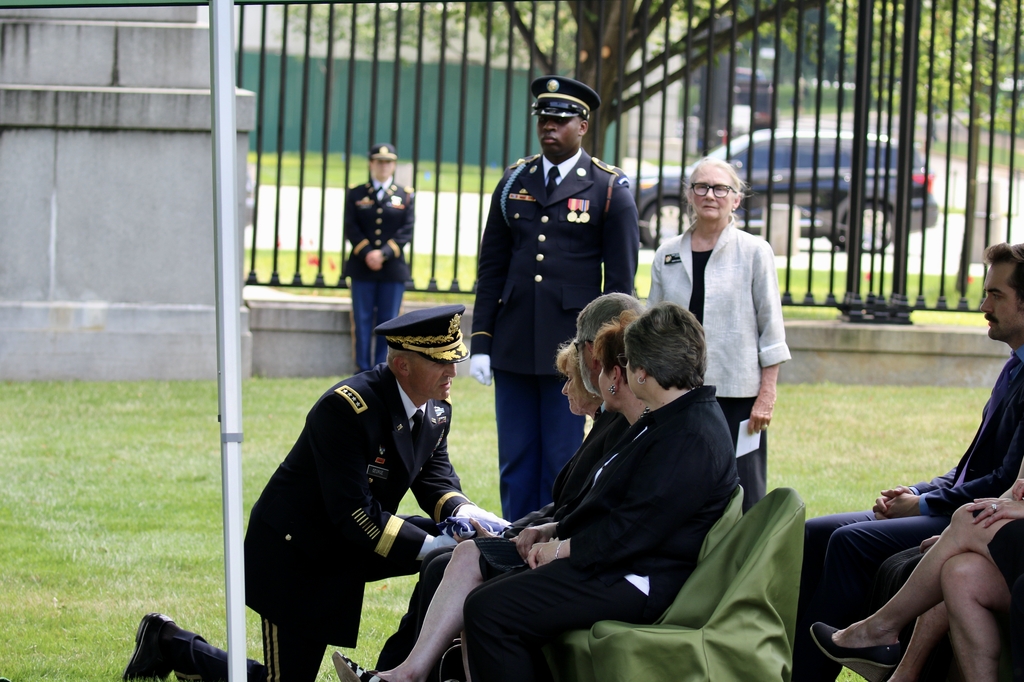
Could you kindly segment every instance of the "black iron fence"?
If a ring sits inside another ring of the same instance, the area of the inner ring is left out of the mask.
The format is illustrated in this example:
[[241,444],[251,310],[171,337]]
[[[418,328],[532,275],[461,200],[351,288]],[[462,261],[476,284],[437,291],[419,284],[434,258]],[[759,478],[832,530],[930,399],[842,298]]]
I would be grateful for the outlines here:
[[[1020,132],[1022,0],[820,0],[700,0],[551,1],[547,2],[333,4],[239,7],[238,84],[257,93],[257,127],[250,139],[252,221],[247,233],[248,284],[326,288],[346,287],[340,272],[350,247],[342,237],[344,188],[367,180],[366,151],[373,142],[392,141],[401,156],[397,180],[417,188],[417,230],[406,254],[414,269],[410,289],[471,292],[488,199],[505,166],[539,150],[529,113],[528,82],[550,72],[574,76],[594,86],[604,99],[585,140],[591,153],[626,169],[633,180],[644,244],[652,249],[687,226],[683,188],[689,165],[708,152],[733,162],[750,188],[739,215],[741,226],[768,238],[777,254],[784,304],[841,308],[851,319],[907,321],[912,309],[976,310],[981,298],[981,252],[986,243],[1024,241],[1020,214],[1024,145]],[[645,294],[652,251],[645,250],[637,276],[638,291]]]

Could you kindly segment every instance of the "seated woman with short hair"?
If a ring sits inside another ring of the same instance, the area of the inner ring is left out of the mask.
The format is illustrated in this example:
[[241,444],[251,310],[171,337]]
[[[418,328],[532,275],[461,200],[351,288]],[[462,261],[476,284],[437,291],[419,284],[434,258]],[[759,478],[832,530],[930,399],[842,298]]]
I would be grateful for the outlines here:
[[731,436],[715,397],[715,388],[702,386],[705,363],[703,332],[693,315],[674,303],[662,303],[648,310],[624,330],[625,361],[609,369],[621,375],[623,363],[629,387],[648,409],[595,475],[589,490],[560,522],[547,529],[548,541],[535,543],[528,554],[528,567],[510,571],[478,587],[467,599],[464,613],[469,672],[474,682],[528,681],[549,677],[541,647],[566,631],[589,627],[599,620],[612,619],[635,623],[652,623],[665,610],[695,567],[703,538],[727,506],[738,480]]

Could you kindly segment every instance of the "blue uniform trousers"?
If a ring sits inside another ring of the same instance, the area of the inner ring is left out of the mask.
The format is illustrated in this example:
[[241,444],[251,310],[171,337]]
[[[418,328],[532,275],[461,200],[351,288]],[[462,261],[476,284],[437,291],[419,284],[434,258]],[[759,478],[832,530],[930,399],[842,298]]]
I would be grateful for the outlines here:
[[374,337],[373,329],[378,325],[392,319],[398,315],[404,291],[404,282],[398,281],[351,280],[351,294],[355,329],[354,332],[357,372],[366,371],[386,360],[387,346],[383,339],[378,339],[373,349]]
[[950,522],[949,516],[918,516],[896,519],[876,520],[870,511],[837,514],[809,519],[805,525],[804,553],[800,589],[800,601],[794,651],[793,682],[818,682],[835,679],[842,668],[822,654],[810,637],[809,628],[815,622],[820,621],[839,628],[843,628],[866,616],[873,582],[879,566],[892,555],[919,544],[925,539],[942,532]]
[[494,369],[495,396],[501,497],[503,517],[510,520],[518,519],[552,502],[552,488],[558,473],[582,443],[585,418],[571,414],[567,398],[560,393],[565,380],[558,376],[520,374]]

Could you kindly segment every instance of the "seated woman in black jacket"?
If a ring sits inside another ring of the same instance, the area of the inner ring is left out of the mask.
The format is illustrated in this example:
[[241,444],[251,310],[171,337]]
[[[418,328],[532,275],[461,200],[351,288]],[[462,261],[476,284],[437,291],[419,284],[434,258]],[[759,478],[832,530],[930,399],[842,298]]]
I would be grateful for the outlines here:
[[[692,314],[674,303],[663,303],[645,312],[624,330],[624,352],[610,368],[603,363],[602,386],[620,386],[611,396],[629,388],[648,411],[626,432],[583,491],[568,504],[557,522],[536,528],[518,548],[527,564],[506,570],[516,557],[501,556],[484,543],[460,543],[434,601],[452,606],[468,581],[491,578],[468,595],[463,612],[470,677],[475,681],[508,680],[523,682],[548,676],[540,648],[561,633],[609,618],[637,623],[652,622],[665,610],[694,568],[705,535],[725,509],[738,482],[731,436],[711,387],[702,387],[705,355],[702,329]],[[401,668],[378,675],[365,672],[336,653],[336,665],[344,681],[420,679],[426,676],[421,667],[407,678]],[[606,375],[625,377],[629,386],[606,382]],[[472,561],[459,561],[459,554],[469,555]]]

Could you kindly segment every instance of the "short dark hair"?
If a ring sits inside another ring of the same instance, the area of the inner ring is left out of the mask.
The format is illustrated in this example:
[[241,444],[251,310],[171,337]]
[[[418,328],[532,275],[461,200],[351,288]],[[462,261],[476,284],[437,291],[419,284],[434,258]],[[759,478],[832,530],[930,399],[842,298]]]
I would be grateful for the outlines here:
[[703,328],[692,313],[674,302],[664,301],[649,309],[626,328],[624,338],[627,359],[633,370],[642,369],[663,388],[693,389],[703,385],[706,366],[706,350]]
[[984,263],[989,266],[1007,263],[1015,265],[1014,269],[1008,281],[1009,286],[1015,291],[1018,306],[1024,307],[1024,244],[1016,244],[1012,245],[1004,242],[990,246],[984,252]]

